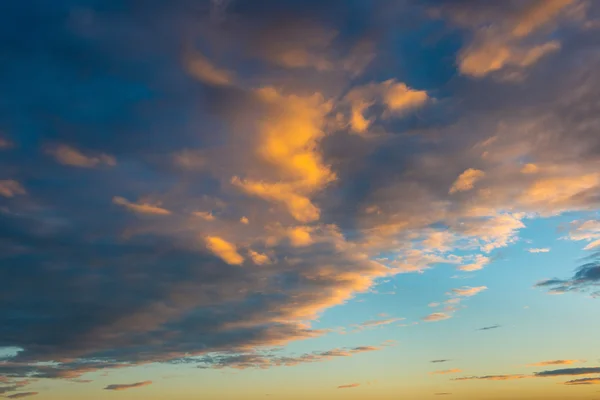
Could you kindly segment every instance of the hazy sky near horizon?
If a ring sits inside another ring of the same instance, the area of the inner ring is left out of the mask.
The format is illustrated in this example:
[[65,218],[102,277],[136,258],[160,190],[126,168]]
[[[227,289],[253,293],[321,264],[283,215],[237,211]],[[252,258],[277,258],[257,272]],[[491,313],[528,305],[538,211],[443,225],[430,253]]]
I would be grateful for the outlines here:
[[47,400],[338,399],[600,399],[600,36],[600,2],[580,0],[376,0],[25,0],[0,3],[0,397]]

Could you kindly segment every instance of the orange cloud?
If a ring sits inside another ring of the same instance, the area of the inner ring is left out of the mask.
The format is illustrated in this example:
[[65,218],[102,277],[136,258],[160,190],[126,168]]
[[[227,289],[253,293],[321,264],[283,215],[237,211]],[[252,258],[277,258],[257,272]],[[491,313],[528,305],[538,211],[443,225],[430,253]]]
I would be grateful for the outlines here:
[[259,253],[255,251],[249,249],[248,253],[253,262],[258,265],[262,265],[271,263],[271,261],[269,258],[266,254]]
[[255,149],[256,155],[264,162],[270,165],[272,173],[278,176],[277,182],[269,182],[262,179],[241,179],[235,175],[230,182],[247,193],[267,200],[284,204],[295,219],[302,222],[318,221],[321,211],[311,202],[310,195],[322,189],[337,177],[324,162],[318,148],[319,141],[324,137],[323,127],[325,115],[331,110],[331,104],[326,102],[320,94],[306,97],[292,95],[286,96],[271,88],[264,88],[257,91],[258,97],[267,104],[280,109],[278,113],[272,117],[258,122],[259,133]]
[[237,249],[235,245],[226,241],[220,237],[214,236],[207,236],[205,240],[207,248],[217,256],[227,263],[233,265],[239,265],[243,263],[244,259],[237,251]]
[[142,214],[163,215],[168,215],[172,213],[168,210],[159,206],[159,204],[150,204],[145,202],[137,203],[133,203],[122,197],[116,196],[112,200],[113,203],[124,207],[131,211]]
[[548,361],[544,361],[530,364],[527,365],[530,366],[539,366],[558,365],[569,365],[573,364],[582,363],[586,361],[584,360],[552,360]]
[[464,171],[456,180],[450,188],[449,193],[452,194],[457,192],[468,191],[474,188],[475,183],[483,178],[486,175],[483,171],[471,168]]
[[488,380],[497,381],[516,380],[528,378],[533,378],[533,375],[527,375],[516,374],[512,375],[498,375],[476,376],[465,377],[457,378],[452,379],[456,381],[477,380]]
[[105,154],[101,154],[97,156],[91,156],[83,154],[82,152],[70,146],[64,145],[57,145],[59,146],[49,148],[45,151],[50,155],[54,157],[57,162],[64,165],[85,168],[91,168],[103,164],[110,166],[116,166],[116,159],[112,156]]
[[20,183],[14,180],[0,180],[0,196],[11,198],[17,195],[23,195],[27,193],[26,191]]
[[217,67],[201,54],[195,51],[188,53],[184,60],[187,71],[193,76],[199,80],[208,84],[219,86],[224,86],[234,84],[235,76],[233,72],[221,69]]
[[462,370],[460,369],[452,369],[448,370],[443,370],[430,372],[429,374],[434,375],[444,375],[458,373],[462,372]]
[[359,384],[361,383],[351,383],[353,384],[349,384],[338,386],[337,389],[355,388],[361,385]]
[[441,313],[437,312],[439,313],[433,313],[423,318],[424,321],[431,322],[439,321],[448,319],[453,317],[450,315],[445,313]]
[[150,381],[142,381],[144,382],[140,382],[129,384],[112,384],[105,387],[104,390],[108,390],[119,391],[146,386],[150,385],[154,382]]

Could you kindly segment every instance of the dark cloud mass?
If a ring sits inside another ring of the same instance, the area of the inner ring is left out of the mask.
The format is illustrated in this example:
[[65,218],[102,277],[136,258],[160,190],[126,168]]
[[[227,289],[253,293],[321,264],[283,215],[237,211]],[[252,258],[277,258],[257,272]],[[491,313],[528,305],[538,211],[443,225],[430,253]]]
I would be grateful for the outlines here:
[[[20,390],[13,379],[76,379],[85,374],[153,363],[191,363],[203,368],[262,368],[320,361],[374,351],[379,347],[360,346],[282,356],[268,350],[295,341],[332,334],[312,324],[325,310],[345,303],[387,277],[449,263],[462,271],[478,271],[493,259],[490,253],[516,242],[527,218],[598,209],[600,202],[600,65],[599,36],[581,27],[599,13],[593,4],[582,15],[538,2],[349,1],[243,0],[217,3],[209,1],[34,0],[0,2],[0,348],[19,349],[16,355],[0,359],[1,393]],[[596,260],[579,268],[572,278],[547,280],[537,285],[557,292],[597,290],[600,268]],[[491,45],[506,57],[496,63],[480,50]],[[151,384],[147,382],[107,385],[106,390],[121,390]],[[370,326],[391,325],[395,318],[364,323]],[[447,320],[458,307],[434,315]],[[38,392],[19,392],[7,398],[34,396]],[[411,56],[425,69],[410,68]],[[492,43],[484,25],[500,40]]]

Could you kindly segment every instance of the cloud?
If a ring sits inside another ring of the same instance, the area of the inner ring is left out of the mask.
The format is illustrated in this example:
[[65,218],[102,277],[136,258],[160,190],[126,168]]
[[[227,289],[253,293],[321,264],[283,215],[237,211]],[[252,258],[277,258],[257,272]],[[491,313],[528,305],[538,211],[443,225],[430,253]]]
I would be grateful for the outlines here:
[[0,196],[6,197],[8,198],[13,197],[19,195],[25,195],[27,192],[19,182],[14,180],[0,180]]
[[350,384],[347,384],[338,386],[337,389],[355,388],[361,385],[359,384],[361,383],[354,383]]
[[493,375],[477,376],[473,376],[457,378],[452,379],[456,381],[477,380],[489,380],[496,381],[517,380],[529,378],[533,377],[530,375],[513,374],[515,375]]
[[600,384],[600,377],[596,378],[584,378],[572,380],[568,381],[563,384],[567,385],[591,385]]
[[491,325],[493,326],[488,326],[481,328],[477,329],[480,331],[484,331],[489,330],[496,329],[501,327],[501,325]]
[[403,318],[386,318],[388,319],[368,320],[363,322],[358,325],[361,327],[366,328],[371,327],[375,327],[387,325],[403,320],[405,319]]
[[482,179],[486,175],[483,171],[475,169],[469,168],[462,173],[456,180],[452,185],[448,193],[452,194],[458,192],[468,191],[474,189],[475,183]]
[[38,392],[20,392],[22,393],[17,393],[10,395],[6,396],[6,398],[13,399],[25,398],[26,397],[34,396],[38,394]]
[[257,251],[249,250],[248,254],[254,263],[258,265],[263,265],[271,263],[271,261],[268,256],[268,255],[256,252]]
[[0,138],[0,150],[4,150],[12,148],[14,145],[11,141],[5,138],[1,137]]
[[546,253],[550,252],[550,248],[528,248],[527,251],[531,253]]
[[239,265],[244,262],[244,258],[238,253],[235,245],[219,237],[214,236],[210,236],[205,238],[206,245],[209,250],[222,259],[227,263],[233,265]]
[[482,269],[492,260],[488,257],[486,257],[480,254],[475,257],[475,261],[469,264],[462,265],[458,267],[458,270],[468,272],[477,271]]
[[459,53],[457,59],[460,72],[465,75],[480,78],[497,71],[503,71],[505,79],[522,78],[522,70],[535,64],[544,56],[562,48],[558,40],[548,40],[560,20],[567,20],[575,14],[568,11],[569,6],[577,3],[571,0],[552,0],[550,1],[524,3],[513,6],[506,4],[491,4],[480,7],[470,7],[459,2],[446,4],[436,10],[438,16],[446,16],[457,26],[470,32],[471,39]]
[[451,318],[452,318],[452,316],[446,313],[437,312],[435,313],[430,314],[422,319],[427,322],[432,322],[444,320]]
[[[600,295],[600,291],[596,290],[600,285],[600,263],[596,261],[592,261],[579,267],[571,278],[565,279],[548,279],[537,283],[534,287],[543,288],[548,288],[551,293],[582,292],[587,292],[591,291],[592,296],[596,296]],[[598,254],[595,254],[594,259],[598,258]]]
[[192,215],[203,219],[206,221],[213,221],[215,220],[215,216],[210,212],[200,211],[195,211],[197,212],[193,212]]
[[452,361],[448,359],[437,359],[439,360],[435,360],[429,361],[432,363],[442,363]]
[[527,365],[530,366],[538,366],[559,365],[568,365],[585,362],[584,360],[548,360],[550,361],[545,361],[529,364]]
[[541,377],[561,376],[568,375],[584,375],[600,373],[600,367],[583,367],[579,368],[569,368],[536,372],[534,376]]
[[150,385],[154,382],[150,381],[142,381],[144,382],[140,382],[129,384],[112,384],[105,387],[104,390],[119,391],[146,386]]
[[168,215],[172,213],[164,208],[160,207],[160,204],[152,204],[144,202],[134,203],[129,201],[123,197],[115,196],[112,200],[113,203],[122,206],[131,211],[136,213],[154,215]]
[[452,289],[452,293],[456,294],[457,296],[466,297],[470,297],[488,289],[486,286],[472,287],[468,287],[467,286],[460,288]]
[[[364,134],[370,127],[373,122],[378,118],[383,118],[395,116],[400,117],[404,116],[408,113],[424,106],[431,99],[426,91],[413,89],[409,87],[404,83],[392,79],[379,83],[372,83],[354,88],[346,95],[345,100],[349,105],[350,109],[349,125],[353,131],[360,134]],[[378,114],[373,114],[373,111],[376,105],[382,105],[386,111]],[[369,113],[374,115],[368,118],[364,115]]]
[[211,368],[216,369],[231,368],[240,370],[247,369],[264,369],[283,366],[288,367],[307,363],[322,362],[341,357],[349,357],[363,353],[381,350],[381,347],[371,346],[360,346],[352,348],[336,348],[325,351],[317,351],[296,356],[278,356],[273,354],[256,352],[252,353],[224,354],[219,354],[203,356],[198,358],[188,358],[175,360],[171,361],[176,364],[181,363],[186,363],[197,364],[199,368]]
[[61,144],[53,147],[49,147],[46,151],[46,153],[52,156],[58,163],[69,166],[84,168],[92,168],[102,164],[104,164],[111,167],[116,165],[116,159],[112,156],[105,154],[100,154],[96,156],[90,156],[85,154],[73,147]]
[[449,370],[443,370],[430,372],[431,375],[444,375],[458,373],[463,371],[460,369],[451,369]]
[[235,79],[235,75],[233,72],[219,68],[212,63],[205,57],[197,51],[194,51],[187,54],[185,58],[185,65],[188,72],[194,77],[208,84],[221,86],[234,84]]

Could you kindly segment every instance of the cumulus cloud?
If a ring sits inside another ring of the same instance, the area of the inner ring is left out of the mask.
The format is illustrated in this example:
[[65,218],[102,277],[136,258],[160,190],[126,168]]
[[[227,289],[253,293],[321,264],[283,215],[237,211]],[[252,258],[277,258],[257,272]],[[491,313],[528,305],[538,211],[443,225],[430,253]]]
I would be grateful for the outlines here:
[[450,3],[435,10],[434,15],[447,16],[457,26],[470,32],[471,40],[460,52],[457,58],[459,70],[462,74],[480,78],[497,71],[504,71],[506,79],[513,79],[522,77],[523,70],[535,64],[543,57],[550,53],[558,51],[562,44],[556,40],[550,40],[551,33],[559,22],[575,15],[565,11],[569,6],[577,4],[572,0],[552,0],[537,2],[525,2],[513,7],[508,4],[491,4],[487,7],[471,7],[458,3]]
[[164,208],[160,207],[160,203],[155,204],[151,204],[146,202],[141,202],[135,203],[128,200],[124,198],[119,196],[115,196],[112,201],[113,203],[124,207],[129,210],[133,212],[142,214],[159,215],[168,215],[172,213]]
[[63,144],[51,147],[46,150],[47,154],[51,155],[58,163],[69,166],[84,168],[92,168],[102,164],[104,164],[111,167],[116,165],[116,160],[113,156],[105,154],[93,155],[86,155],[76,148]]
[[104,390],[118,391],[129,390],[127,389],[137,388],[150,385],[154,382],[150,381],[144,381],[142,382],[138,382],[130,384],[112,384],[105,387]]
[[464,171],[456,180],[452,185],[449,191],[450,195],[457,192],[468,191],[474,188],[474,185],[485,176],[484,172],[480,170],[470,168]]
[[13,197],[19,195],[25,195],[27,192],[23,186],[17,181],[13,180],[0,180],[0,195],[8,198]]
[[222,259],[227,263],[233,265],[239,265],[244,262],[244,258],[239,254],[235,245],[219,237],[214,236],[210,236],[205,238],[206,245],[209,250]]

